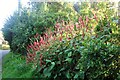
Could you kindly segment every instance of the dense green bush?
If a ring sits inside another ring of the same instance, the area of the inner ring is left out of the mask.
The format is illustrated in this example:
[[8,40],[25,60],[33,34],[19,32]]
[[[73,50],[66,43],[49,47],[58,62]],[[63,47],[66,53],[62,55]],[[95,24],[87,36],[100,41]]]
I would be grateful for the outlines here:
[[101,38],[101,40],[104,39],[106,40],[106,43],[108,41],[114,44],[115,44],[119,45],[120,43],[120,38],[119,40],[120,36],[120,29],[117,24],[118,23],[115,23],[112,19],[111,17],[111,19],[105,18],[101,20],[100,20],[98,24],[95,28],[95,32],[98,38]]
[[105,43],[105,41],[98,38],[87,37],[83,40],[82,41],[80,36],[77,36],[77,37],[69,41],[64,41],[61,43],[56,43],[49,48],[48,51],[42,52],[37,52],[37,56],[41,55],[42,53],[43,57],[42,59],[45,64],[40,65],[40,61],[38,59],[38,63],[35,72],[33,73],[35,78],[46,78],[51,79],[49,78],[60,79],[66,79],[64,78],[70,79],[77,78],[75,79],[90,80],[98,80],[113,79],[117,79],[117,78],[119,74],[119,65],[118,67],[119,61],[119,47],[113,44],[109,43]]
[[[34,68],[33,76],[36,78],[45,78],[52,79],[50,78],[59,79],[72,79],[91,80],[100,80],[113,79],[118,79],[119,77],[119,65],[120,49],[120,45],[116,44],[113,44],[114,41],[111,41],[112,37],[112,35],[117,32],[119,35],[119,30],[117,27],[116,32],[115,32],[112,30],[114,27],[112,24],[108,25],[110,22],[105,19],[101,20],[100,20],[96,26],[95,30],[95,34],[93,31],[93,33],[89,32],[92,30],[86,31],[86,33],[80,32],[87,29],[85,26],[85,25],[81,28],[80,29],[77,35],[69,40],[67,40],[67,37],[66,37],[59,41],[59,40],[54,41],[54,43],[47,48],[45,48],[42,46],[43,48],[40,47],[41,50],[39,50],[28,53],[28,58],[31,57],[32,59],[31,61],[29,58],[29,62],[34,62],[32,63],[36,65],[36,68]],[[31,43],[34,45],[33,49],[37,43]],[[66,31],[62,33],[64,35],[65,32],[69,32],[70,31]],[[71,31],[74,32],[74,29]],[[82,23],[82,21],[80,18],[79,21],[81,20]],[[55,37],[57,37],[60,35],[58,34],[59,35]],[[71,26],[68,27],[71,28]],[[108,27],[107,29],[105,28]],[[42,45],[37,45],[40,46]]]
[[[106,6],[104,11],[102,12],[95,12],[100,8],[104,9],[103,8],[105,7],[101,5],[108,5],[103,3],[98,4],[98,3],[94,3],[89,6],[93,7],[97,4],[97,9],[95,8],[91,10],[88,8],[90,8],[86,3],[81,6],[80,9],[81,9],[80,14],[83,15],[79,17],[79,21],[77,23],[76,21],[77,17],[74,15],[74,11],[71,15],[71,13],[73,9],[72,8],[68,9],[69,6],[65,6],[68,4],[58,3],[46,3],[42,5],[38,3],[33,5],[38,7],[37,8],[30,10],[30,14],[28,14],[27,9],[23,9],[23,10],[19,16],[16,12],[14,16],[11,16],[8,20],[3,29],[4,34],[6,41],[7,39],[10,45],[11,45],[11,49],[14,51],[20,52],[21,54],[25,54],[27,53],[26,59],[26,63],[28,64],[32,63],[33,67],[31,67],[30,75],[35,78],[50,79],[52,78],[57,79],[67,79],[94,80],[119,79],[119,66],[120,50],[119,39],[120,29],[119,29],[117,24],[113,22],[114,15],[112,16],[112,11],[111,9],[108,13],[109,10]],[[17,69],[21,71],[25,66],[23,63],[22,65],[18,65]],[[52,28],[51,32],[50,32],[45,29],[50,29],[48,28]],[[58,9],[54,9],[58,6],[56,5],[60,5]],[[8,37],[8,33],[10,33],[13,35],[9,36]],[[65,20],[67,22],[62,21],[62,23],[61,20]],[[18,73],[22,74],[22,73],[18,71]],[[82,8],[85,6],[84,10]],[[40,11],[42,10],[46,12],[44,12]],[[107,16],[106,14],[108,14],[108,18]],[[87,15],[88,17],[84,16]],[[51,27],[54,26],[55,24],[55,27]],[[65,7],[65,9],[62,8]]]
[[119,65],[118,67],[119,62],[118,62],[120,54],[119,56],[119,49],[120,47],[117,46],[113,44],[109,43],[105,43],[105,41],[104,40],[100,40],[98,37],[98,39],[94,39],[89,41],[89,43],[87,40],[87,44],[85,41],[83,48],[81,50],[82,56],[79,62],[79,66],[81,67],[80,69],[85,72],[85,77],[87,77],[87,79],[92,80],[94,79],[97,80],[95,79],[99,80],[112,79],[116,79],[118,77],[119,73],[119,67],[118,69]]
[[[98,15],[101,15],[103,19],[105,16],[102,14],[108,15],[108,17],[115,16],[111,13],[114,13],[114,9],[110,9],[111,4],[105,3],[90,3],[92,4],[87,3],[83,3],[80,5],[76,5],[80,8],[77,9],[81,9],[78,12],[76,11],[74,5],[76,4],[70,3],[64,3],[60,2],[62,3],[54,2],[56,3],[51,3],[47,2],[49,3],[30,3],[31,7],[27,8],[21,8],[20,11],[17,11],[11,16],[7,19],[5,25],[4,23],[3,33],[5,38],[9,43],[11,50],[14,51],[18,52],[22,54],[26,54],[26,50],[25,49],[26,47],[30,42],[29,38],[33,37],[36,33],[43,34],[44,31],[46,31],[46,28],[50,28],[54,30],[54,26],[56,23],[57,22],[61,22],[63,20],[67,21],[71,21],[76,22],[77,19],[79,14],[83,16],[85,20],[85,17],[86,15],[91,18],[96,15],[97,15],[99,20],[100,16]],[[95,27],[95,25],[94,24],[90,24],[89,27]],[[96,6],[98,10],[101,11],[102,12],[97,12],[96,7],[95,9]],[[105,6],[105,10],[102,6],[100,5],[104,5]],[[90,23],[94,23],[94,19],[93,21]],[[102,11],[100,10],[104,9],[104,11]],[[95,7],[93,7],[94,5]]]
[[13,13],[15,14],[9,18],[8,19],[5,24],[3,29],[2,29],[4,37],[5,37],[5,40],[7,40],[9,44],[12,51],[16,51],[22,53],[20,54],[24,54],[25,52],[24,50],[26,49],[24,48],[26,44],[30,43],[29,42],[28,40],[30,36],[33,36],[31,35],[35,34],[33,30],[33,28],[34,28],[32,24],[34,19],[33,17],[28,17],[26,11],[26,10],[23,12],[21,12],[21,16],[19,16],[17,12]]
[[[56,23],[56,21],[60,22],[62,20],[68,20],[73,19],[71,20],[75,19],[74,20],[76,19],[74,12],[75,13],[74,9],[72,9],[72,4],[71,7],[68,7],[67,6],[69,5],[65,4],[67,5],[63,5],[60,3],[53,3],[56,5],[52,6],[51,4],[47,4],[47,12],[45,8],[46,7],[44,7],[46,3],[37,3],[39,4],[34,4],[34,6],[37,6],[37,12],[36,9],[31,9],[35,7],[32,7],[30,10],[26,8],[21,8],[19,12],[20,12],[19,14],[17,10],[12,16],[11,16],[7,19],[5,25],[4,23],[4,28],[2,29],[4,37],[5,37],[5,40],[7,40],[9,44],[12,51],[17,52],[21,54],[26,54],[26,49],[25,49],[30,42],[29,38],[33,37],[36,33],[43,34],[43,32],[47,29],[45,28],[50,28],[54,29],[54,27],[53,27]],[[69,9],[71,13],[70,14],[72,15],[67,15],[70,13],[65,10],[68,9]],[[60,7],[64,7],[62,6],[66,6],[68,8],[59,8]],[[58,7],[57,11],[55,10],[54,10],[58,5],[57,9]],[[40,5],[42,4],[43,6]]]

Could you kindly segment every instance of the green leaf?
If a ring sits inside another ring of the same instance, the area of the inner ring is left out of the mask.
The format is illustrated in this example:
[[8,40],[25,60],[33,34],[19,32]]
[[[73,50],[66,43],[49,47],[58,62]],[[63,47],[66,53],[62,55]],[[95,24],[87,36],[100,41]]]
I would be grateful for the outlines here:
[[84,71],[80,71],[78,74],[79,74],[80,78],[84,79]]
[[72,60],[72,58],[68,58],[64,61],[68,61],[70,63]]
[[59,61],[57,61],[56,64],[61,64],[61,62]]
[[45,68],[43,72],[43,74],[46,76],[44,77],[49,77],[51,74],[48,69],[49,68]]
[[55,64],[55,62],[51,62],[51,66],[47,69],[50,71],[54,68]]
[[54,77],[54,80],[57,76],[57,73]]
[[75,74],[74,78],[78,78],[78,74]]
[[60,52],[60,50],[56,50],[56,52]]
[[75,69],[79,69],[80,68],[78,63],[76,67],[75,68]]
[[60,54],[64,53],[62,52],[58,53]]
[[68,57],[71,57],[72,56],[72,52],[69,52],[68,55]]
[[66,77],[69,78],[70,78],[70,75],[69,70],[66,74]]
[[72,49],[67,49],[66,48],[65,53],[67,53]]
[[59,70],[62,71],[66,69],[64,67]]
[[51,60],[46,59],[47,64],[48,63],[52,61]]

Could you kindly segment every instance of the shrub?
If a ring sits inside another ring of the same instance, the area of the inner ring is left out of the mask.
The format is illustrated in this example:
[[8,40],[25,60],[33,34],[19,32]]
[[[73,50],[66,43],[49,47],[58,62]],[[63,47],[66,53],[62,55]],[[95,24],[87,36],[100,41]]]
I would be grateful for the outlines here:
[[[117,79],[117,78],[119,74],[119,65],[118,67],[119,61],[119,47],[113,44],[109,43],[105,43],[105,41],[98,38],[95,38],[87,37],[83,40],[81,40],[81,36],[79,36],[69,41],[64,41],[61,43],[56,43],[47,49],[49,50],[43,52],[41,51],[36,53],[35,61],[36,60],[38,61],[33,63],[37,65],[35,72],[34,70],[34,77],[39,78],[46,78],[51,79],[49,78],[60,79],[66,79],[64,78],[70,79],[77,78],[75,79],[90,80],[98,80],[113,79]],[[36,57],[38,57],[37,59]]]
[[[91,80],[96,80],[117,79],[117,78],[119,74],[119,65],[118,67],[119,61],[119,50],[120,46],[115,44],[113,44],[109,41],[111,38],[112,32],[109,34],[104,34],[104,29],[101,32],[101,34],[95,34],[94,31],[91,34],[91,29],[86,26],[87,25],[85,20],[80,17],[78,22],[80,22],[75,26],[76,25],[71,25],[72,23],[69,24],[61,27],[59,23],[56,24],[56,28],[57,28],[55,32],[57,32],[56,36],[52,36],[53,39],[52,40],[50,35],[48,35],[48,39],[45,34],[42,37],[36,34],[34,38],[30,40],[32,41],[30,45],[28,47],[28,53],[26,59],[27,63],[33,63],[36,67],[36,68],[33,73],[33,76],[36,78],[45,78],[52,79],[50,78],[59,79],[72,79]],[[100,28],[105,28],[106,26],[106,24],[103,24],[103,22],[101,23],[104,25],[100,26]],[[109,36],[104,38],[103,37],[103,36],[107,36],[105,35]],[[107,25],[108,23],[110,23],[106,21]],[[102,25],[100,24],[98,23],[98,25]],[[89,22],[88,25],[90,24]],[[85,32],[86,30],[86,34]],[[62,35],[62,39],[61,37]]]
[[118,67],[119,61],[118,62],[119,58],[119,46],[117,46],[108,42],[107,44],[104,39],[102,40],[99,38],[95,38],[97,39],[86,40],[83,43],[83,47],[79,49],[81,52],[81,56],[82,56],[80,60],[79,59],[79,64],[80,70],[84,71],[84,75],[87,79],[91,80],[95,79],[100,80],[112,79],[116,79],[118,77],[119,73]]
[[[31,13],[30,15],[27,14],[27,10],[26,10],[22,12],[20,18],[17,14],[17,18],[16,16],[11,17],[8,21],[9,22],[10,20],[10,24],[5,24],[6,26],[3,30],[3,31],[7,31],[12,34],[12,35],[9,42],[11,46],[12,50],[17,50],[18,52],[22,52],[23,54],[27,53],[26,59],[26,63],[28,64],[30,63],[34,65],[31,72],[33,71],[33,75],[31,75],[35,78],[39,78],[52,79],[50,78],[59,79],[70,79],[91,80],[95,80],[118,79],[119,77],[119,56],[120,58],[119,51],[120,46],[119,43],[119,32],[118,25],[115,24],[111,19],[112,18],[107,18],[107,12],[104,16],[102,12],[102,17],[97,17],[98,13],[93,12],[95,11],[89,11],[87,7],[88,12],[84,9],[81,17],[80,15],[78,22],[75,23],[71,21],[66,21],[65,23],[63,19],[61,23],[58,18],[67,18],[65,14],[61,12],[61,8],[60,11],[56,9],[54,10],[60,12],[60,13],[52,15],[51,14],[55,12],[52,8],[50,10],[46,10],[46,14],[42,13],[38,14]],[[19,70],[23,69],[26,66],[20,64],[17,68]],[[49,26],[50,27],[54,25],[55,24],[54,28],[51,28],[55,30],[50,30]],[[32,17],[31,14],[35,15],[35,17]],[[83,16],[87,14],[90,14],[87,16]],[[4,35],[8,36],[6,32]],[[55,3],[55,4],[60,5],[59,3]],[[17,24],[15,20],[19,22]],[[52,5],[50,6],[55,6],[56,7],[56,5]],[[44,15],[40,17],[39,16],[39,15]],[[9,40],[7,37],[5,39]],[[49,15],[50,11],[52,11]],[[110,13],[108,17],[110,17]],[[77,18],[75,17],[73,16],[73,18]],[[8,28],[6,27],[11,26]],[[52,3],[47,3],[50,4]]]
[[[17,52],[21,54],[25,54],[27,53],[25,48],[26,48],[29,43],[30,43],[29,38],[33,37],[36,33],[41,34],[46,31],[46,28],[50,28],[54,29],[53,25],[54,25],[56,21],[61,21],[61,19],[65,19],[68,20],[69,16],[66,16],[66,15],[68,12],[67,13],[65,8],[63,12],[58,12],[59,8],[60,7],[64,5],[59,5],[58,9],[57,11],[53,11],[55,10],[50,9],[51,7],[53,8],[59,4],[58,2],[55,6],[49,6],[47,7],[50,11],[45,11],[44,13],[44,7],[41,6],[41,4],[45,5],[44,4],[44,3],[37,4],[41,7],[37,7],[37,10],[39,11],[33,10],[32,11],[33,6],[30,11],[26,8],[21,8],[20,14],[19,15],[17,10],[12,16],[11,16],[7,19],[5,25],[4,23],[4,28],[2,29],[4,37],[5,37],[5,41],[6,39],[9,43],[10,47],[12,51]],[[69,20],[74,18],[75,19],[73,15],[72,16]],[[71,8],[66,8],[69,9],[71,12]],[[73,12],[75,11],[73,10],[72,10]],[[60,10],[61,11],[61,8]],[[52,10],[52,11],[51,13],[51,11]]]

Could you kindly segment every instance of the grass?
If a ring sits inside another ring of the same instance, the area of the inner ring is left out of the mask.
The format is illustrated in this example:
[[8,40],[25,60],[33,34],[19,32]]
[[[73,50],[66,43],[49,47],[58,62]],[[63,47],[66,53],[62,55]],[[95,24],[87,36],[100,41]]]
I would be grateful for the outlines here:
[[31,67],[33,66],[29,65],[26,65],[26,62],[24,56],[22,56],[19,54],[13,54],[11,51],[10,53],[6,55],[3,59],[2,70],[2,78],[31,78],[32,72]]

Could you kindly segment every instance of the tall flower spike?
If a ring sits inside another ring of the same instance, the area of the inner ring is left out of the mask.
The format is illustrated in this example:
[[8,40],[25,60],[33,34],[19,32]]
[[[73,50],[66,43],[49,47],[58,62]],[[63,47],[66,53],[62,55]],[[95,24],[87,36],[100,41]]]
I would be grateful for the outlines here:
[[79,22],[80,24],[83,20],[82,21],[82,16],[80,16],[79,18]]
[[79,23],[83,26],[81,27],[85,27],[84,21],[83,20],[81,15],[79,18]]
[[62,40],[62,36],[59,37],[60,43]]
[[27,46],[30,48],[32,48],[32,46],[30,45]]
[[38,35],[40,34],[36,33],[36,37],[40,36]]
[[43,56],[44,55],[40,54],[40,59],[39,57],[40,61],[40,66],[42,66],[43,60],[42,62]]
[[47,33],[43,34],[45,35],[45,39],[47,42],[49,37]]
[[89,20],[88,16],[86,16],[86,26],[88,24]]
[[50,39],[53,39],[53,36],[51,32],[50,35]]
[[61,29],[60,34],[62,37],[63,32]]
[[74,24],[76,25],[76,29],[79,29],[80,27],[78,23]]
[[83,23],[81,23],[84,28],[85,26],[84,21],[81,22]]
[[55,26],[57,32],[58,31],[59,31],[60,26],[61,25],[57,22]]
[[36,45],[39,46],[40,46],[39,42],[36,42]]
[[83,39],[85,35],[84,30],[83,29],[82,34]]
[[65,26],[65,23],[63,19],[62,22],[62,26]]
[[70,25],[70,30],[73,31],[74,29],[74,24]]
[[41,44],[45,44],[44,39],[43,41],[43,37],[40,37],[40,42]]
[[69,26],[67,25],[65,28],[66,32],[67,31],[69,30]]
[[37,44],[37,42],[34,42],[34,46],[38,45]]
[[94,18],[98,23],[98,19],[95,12],[94,17]]

